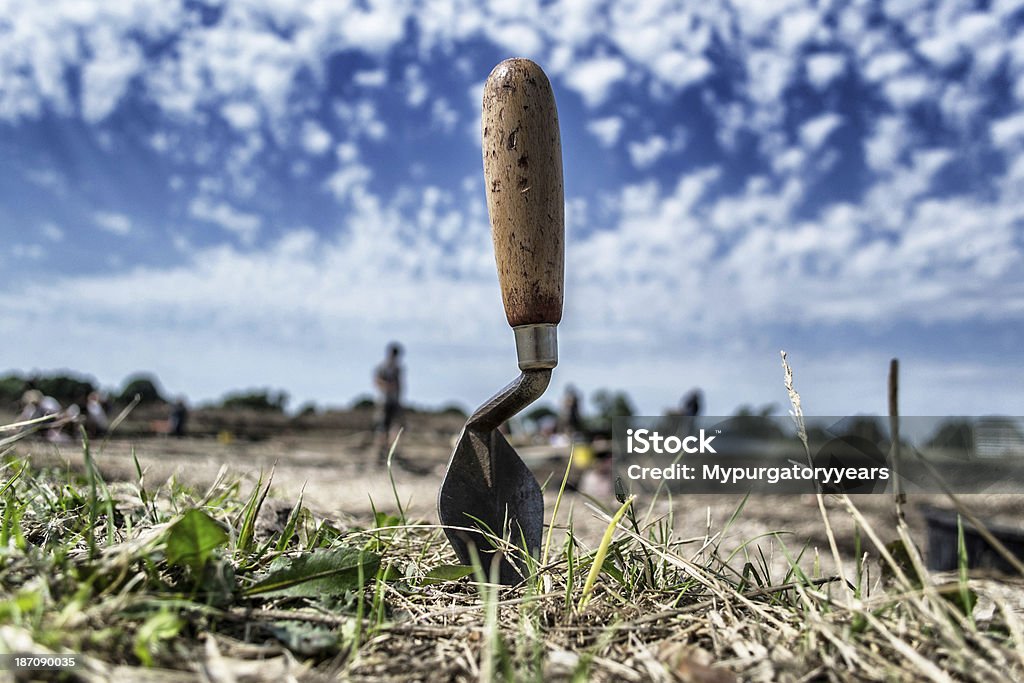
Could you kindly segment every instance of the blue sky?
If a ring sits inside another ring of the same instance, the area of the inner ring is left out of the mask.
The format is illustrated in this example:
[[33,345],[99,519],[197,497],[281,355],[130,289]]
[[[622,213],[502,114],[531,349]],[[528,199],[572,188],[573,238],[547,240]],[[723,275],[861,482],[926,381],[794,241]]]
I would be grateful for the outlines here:
[[588,395],[603,386],[627,391],[644,413],[661,412],[694,385],[704,388],[710,413],[727,414],[740,404],[786,403],[778,352],[788,350],[808,414],[883,412],[888,358],[901,357],[904,414],[1024,414],[1024,344],[1024,1],[777,2],[437,2],[59,0],[9,3],[0,27],[0,299],[1,367],[20,371],[74,368],[113,386],[137,369],[156,372],[168,391],[202,401],[242,387],[279,386],[300,401],[340,404],[370,390],[370,370],[391,338],[407,347],[408,398],[416,403],[477,405],[515,375],[514,347],[500,304],[483,193],[479,136],[480,92],[489,70],[506,56],[530,56],[551,76],[561,119],[567,213],[566,299],[560,358],[549,399],[570,381]]

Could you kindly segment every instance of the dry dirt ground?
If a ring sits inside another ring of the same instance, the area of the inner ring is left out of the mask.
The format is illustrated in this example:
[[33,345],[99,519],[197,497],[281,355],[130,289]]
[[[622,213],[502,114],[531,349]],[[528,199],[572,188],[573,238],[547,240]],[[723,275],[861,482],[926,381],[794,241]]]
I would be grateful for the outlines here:
[[[273,470],[272,503],[289,510],[301,492],[305,505],[317,515],[347,523],[367,523],[371,518],[373,509],[396,512],[395,496],[387,470],[376,465],[376,452],[368,432],[292,431],[258,441],[238,440],[225,442],[211,436],[179,439],[143,435],[93,444],[96,461],[107,480],[135,480],[134,452],[144,470],[147,489],[163,485],[171,476],[200,490],[210,485],[223,469],[248,487]],[[794,554],[807,544],[806,559],[818,557],[820,572],[834,571],[824,525],[814,496],[762,497],[751,498],[736,521],[729,526],[723,548],[746,547],[752,558],[758,556],[758,545],[777,570],[785,572],[786,561],[778,539]],[[435,500],[455,433],[450,428],[412,430],[402,435],[393,474],[395,488],[410,520],[437,523]],[[702,496],[678,497],[671,502],[672,527],[676,538],[693,538],[695,550],[710,532],[720,532],[742,500],[737,496]],[[560,526],[571,513],[577,538],[593,548],[607,524],[594,509],[600,503],[608,510],[618,506],[613,497],[596,501],[571,492],[562,503],[557,522]],[[964,496],[966,502],[983,515],[1018,526],[1024,515],[1024,496]],[[888,495],[854,496],[854,500],[885,543],[895,538],[892,500]],[[857,546],[854,522],[837,500],[828,500],[829,518],[846,568],[852,571]],[[57,446],[36,439],[21,446],[40,461],[60,462],[76,468],[82,465],[81,448],[72,442]],[[942,496],[913,497],[905,508],[908,520],[923,548],[927,548],[925,524],[919,508],[924,504],[943,505]],[[551,461],[535,468],[541,481],[548,480],[545,490],[548,515],[552,511],[565,459]],[[660,500],[650,510],[642,498],[637,507],[639,519],[665,517],[669,511],[668,501]],[[871,545],[863,538],[862,549]],[[742,563],[743,551],[736,556]]]

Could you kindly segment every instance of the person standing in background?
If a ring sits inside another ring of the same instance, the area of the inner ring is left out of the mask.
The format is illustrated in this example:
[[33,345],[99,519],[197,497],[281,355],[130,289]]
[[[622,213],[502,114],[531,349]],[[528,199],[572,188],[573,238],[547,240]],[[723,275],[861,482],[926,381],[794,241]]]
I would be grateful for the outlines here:
[[566,385],[558,418],[560,431],[571,439],[576,435],[580,435],[585,432],[581,415],[579,393],[573,385]]
[[385,360],[374,370],[374,383],[379,395],[375,423],[375,431],[377,435],[378,465],[386,464],[389,445],[393,439],[392,432],[399,426],[402,416],[402,407],[401,402],[403,369],[400,362],[402,347],[396,342],[390,342],[387,347]]
[[184,437],[186,434],[188,415],[188,409],[184,396],[179,396],[172,406],[168,423],[168,433],[172,436],[179,438]]
[[103,396],[100,392],[94,391],[88,394],[85,407],[86,427],[91,436],[102,436],[106,434],[110,423],[107,415],[106,402]]

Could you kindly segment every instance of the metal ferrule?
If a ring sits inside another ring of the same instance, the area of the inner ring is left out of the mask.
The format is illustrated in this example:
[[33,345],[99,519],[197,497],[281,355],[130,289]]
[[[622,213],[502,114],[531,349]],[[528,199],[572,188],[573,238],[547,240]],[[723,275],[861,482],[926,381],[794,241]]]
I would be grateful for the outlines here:
[[554,368],[557,364],[558,357],[557,346],[557,326],[553,324],[530,324],[513,327],[517,351],[519,368],[523,371]]

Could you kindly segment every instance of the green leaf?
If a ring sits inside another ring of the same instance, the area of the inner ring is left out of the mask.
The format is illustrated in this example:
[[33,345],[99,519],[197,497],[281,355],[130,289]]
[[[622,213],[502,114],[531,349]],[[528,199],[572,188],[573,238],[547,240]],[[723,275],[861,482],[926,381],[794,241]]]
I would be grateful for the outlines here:
[[137,630],[134,641],[133,652],[142,664],[147,667],[152,667],[154,663],[151,651],[157,646],[160,641],[174,638],[186,623],[172,613],[166,610],[161,610],[147,619]]
[[7,621],[19,622],[23,614],[35,611],[43,602],[42,596],[38,591],[30,590],[22,590],[13,598],[0,602],[0,619]]
[[172,565],[187,566],[196,572],[201,571],[214,550],[228,542],[228,535],[224,528],[201,510],[191,509],[171,527],[168,533],[166,548],[167,561]]
[[375,528],[379,528],[399,526],[403,523],[400,517],[383,512],[378,512],[374,515],[375,521]]
[[298,621],[280,621],[267,625],[268,631],[290,651],[303,657],[325,658],[336,653],[339,648],[339,638],[334,629],[318,625],[313,625]]
[[428,571],[421,583],[423,585],[429,585],[458,580],[472,574],[474,570],[472,566],[464,565],[452,565],[440,565]]
[[260,477],[242,511],[242,521],[237,542],[237,549],[247,553],[253,551],[256,519],[269,492],[276,468],[276,464],[271,471],[265,488],[263,488],[263,475],[261,471]]
[[245,596],[263,595],[272,596],[311,597],[339,594],[360,584],[360,571],[365,584],[375,576],[380,564],[380,557],[374,553],[346,548],[331,550],[315,550],[310,554],[288,559],[287,564],[244,591]]

